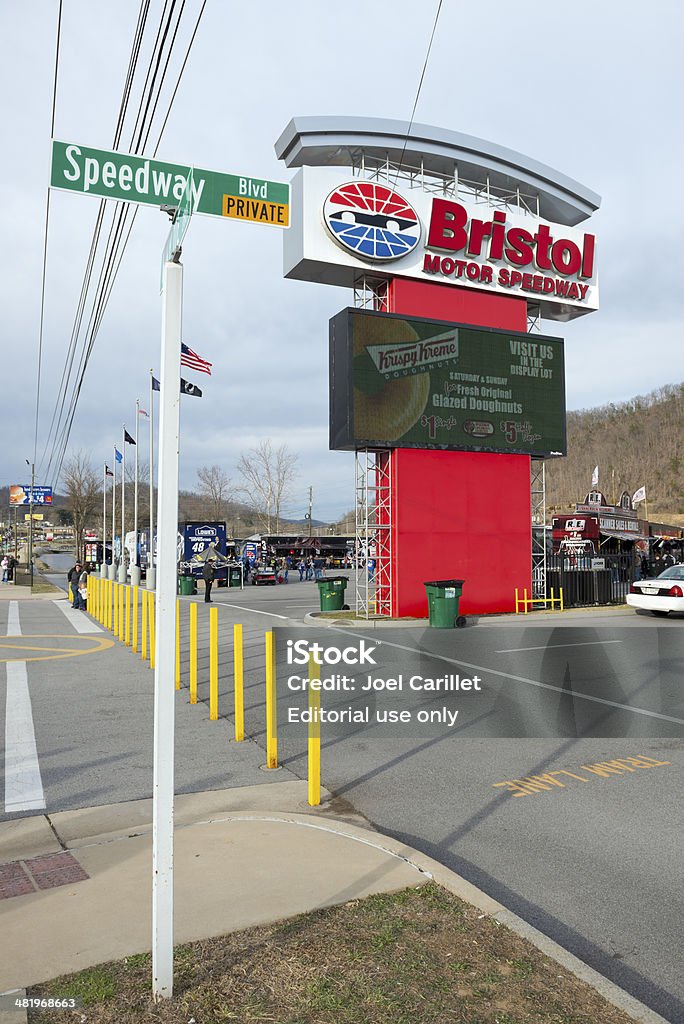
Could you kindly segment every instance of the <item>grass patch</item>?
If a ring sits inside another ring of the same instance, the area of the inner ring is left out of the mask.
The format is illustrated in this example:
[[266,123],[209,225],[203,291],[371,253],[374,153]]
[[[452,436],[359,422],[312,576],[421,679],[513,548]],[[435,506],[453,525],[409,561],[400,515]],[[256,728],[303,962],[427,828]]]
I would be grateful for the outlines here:
[[45,594],[56,593],[63,594],[64,592],[50,583],[44,580],[35,581],[35,576],[34,578],[34,583],[31,589],[31,594]]
[[[174,998],[156,1006],[151,999],[151,956],[137,955],[33,988],[27,995],[34,998],[78,997],[83,1000],[86,1024],[176,1024],[194,1019],[195,1024],[257,1024],[491,1024],[633,1024],[632,1020],[524,940],[434,884],[393,894],[376,896],[262,927],[178,947],[175,954]],[[29,1011],[29,1024],[54,1024],[55,1011]]]

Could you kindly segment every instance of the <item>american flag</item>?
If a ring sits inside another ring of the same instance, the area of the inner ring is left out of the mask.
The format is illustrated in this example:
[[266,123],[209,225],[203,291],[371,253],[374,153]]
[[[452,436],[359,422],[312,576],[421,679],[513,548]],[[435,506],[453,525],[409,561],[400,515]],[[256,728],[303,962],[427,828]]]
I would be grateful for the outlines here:
[[186,345],[181,342],[181,364],[197,371],[206,373],[211,376],[211,363],[203,359]]

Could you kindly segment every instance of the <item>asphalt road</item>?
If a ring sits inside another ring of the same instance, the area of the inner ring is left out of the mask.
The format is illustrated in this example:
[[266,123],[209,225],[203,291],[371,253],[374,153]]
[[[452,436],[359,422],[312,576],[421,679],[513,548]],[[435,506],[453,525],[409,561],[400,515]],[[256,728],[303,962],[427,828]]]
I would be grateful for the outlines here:
[[[371,730],[323,735],[322,781],[379,827],[445,862],[673,1022],[684,1022],[682,803],[684,758],[683,619],[660,620],[613,608],[547,616],[472,620],[465,630],[441,631],[413,627],[368,631],[346,627],[337,635],[381,638],[385,665],[402,672],[479,674],[485,685],[485,702],[458,699],[463,715],[456,727],[438,729],[431,735],[398,736]],[[177,705],[177,788],[179,792],[306,776],[301,742],[295,735],[278,737],[284,770],[271,777],[263,771],[264,632],[276,626],[293,627],[318,605],[317,587],[294,580],[286,587],[213,590],[220,623],[220,722],[208,722],[208,610],[199,598],[181,600],[183,690]],[[117,642],[109,649],[84,656],[29,663],[28,680],[48,811],[150,795],[152,673]],[[247,727],[251,738],[245,745],[232,742],[232,623],[244,623]],[[24,634],[76,633],[54,602],[27,602],[19,608]],[[188,604],[199,600],[199,707],[188,705]],[[8,633],[6,603],[1,602],[0,633]],[[5,734],[5,707],[1,707],[0,738]]]

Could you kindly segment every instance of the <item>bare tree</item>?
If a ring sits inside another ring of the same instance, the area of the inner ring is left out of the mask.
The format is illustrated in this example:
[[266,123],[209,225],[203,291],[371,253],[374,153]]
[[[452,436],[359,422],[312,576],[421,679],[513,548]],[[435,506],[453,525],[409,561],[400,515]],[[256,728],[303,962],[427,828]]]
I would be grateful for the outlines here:
[[286,444],[274,449],[269,439],[259,443],[256,448],[251,449],[238,460],[237,468],[244,481],[244,485],[240,489],[250,507],[258,517],[266,533],[279,532],[283,506],[290,494],[291,486],[296,473],[297,456],[289,451]]
[[89,519],[100,509],[102,497],[101,483],[91,464],[88,456],[80,451],[70,457],[66,464],[62,475],[62,479],[68,503],[68,507],[73,519],[77,553],[78,558],[83,542],[83,533]]
[[224,471],[217,464],[210,467],[202,467],[197,472],[200,496],[208,503],[212,520],[222,521],[226,514],[226,505],[231,488],[230,480]]

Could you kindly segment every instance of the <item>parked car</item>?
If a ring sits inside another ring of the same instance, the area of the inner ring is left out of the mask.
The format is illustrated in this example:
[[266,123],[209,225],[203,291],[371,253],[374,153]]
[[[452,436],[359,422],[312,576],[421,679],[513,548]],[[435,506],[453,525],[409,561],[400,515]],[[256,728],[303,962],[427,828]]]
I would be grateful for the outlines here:
[[670,567],[654,579],[643,579],[632,584],[626,599],[628,605],[635,608],[649,611],[656,616],[666,616],[671,612],[684,612],[684,565],[678,564]]
[[274,568],[271,566],[260,566],[252,569],[251,574],[251,581],[253,585],[276,585],[276,576]]

